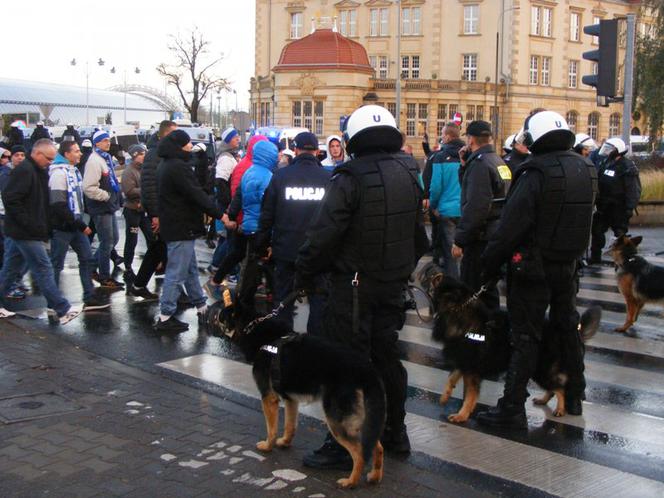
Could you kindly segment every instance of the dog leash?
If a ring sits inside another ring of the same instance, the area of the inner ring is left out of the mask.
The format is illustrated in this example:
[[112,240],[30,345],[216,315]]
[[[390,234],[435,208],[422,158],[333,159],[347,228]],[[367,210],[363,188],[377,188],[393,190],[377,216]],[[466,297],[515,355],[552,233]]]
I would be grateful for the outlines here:
[[295,301],[304,296],[304,292],[301,290],[295,290],[288,294],[283,301],[269,313],[250,322],[244,329],[244,334],[247,335],[251,333],[255,327],[264,321],[275,318],[288,306],[294,303]]

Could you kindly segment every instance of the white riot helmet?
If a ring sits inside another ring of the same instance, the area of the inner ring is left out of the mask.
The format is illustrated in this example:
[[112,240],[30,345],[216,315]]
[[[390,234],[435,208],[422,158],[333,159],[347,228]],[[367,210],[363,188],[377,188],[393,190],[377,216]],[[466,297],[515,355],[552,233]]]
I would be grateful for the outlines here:
[[591,151],[597,149],[597,145],[595,141],[587,134],[583,133],[579,133],[575,137],[574,149],[590,149]]
[[624,155],[627,151],[627,147],[625,143],[621,138],[617,137],[613,137],[606,140],[600,149],[599,154],[601,156],[610,156],[613,151],[617,151],[617,155]]
[[356,154],[366,151],[373,151],[398,152],[402,145],[403,140],[394,117],[386,108],[376,105],[366,105],[355,110],[345,122],[344,137],[347,153]]
[[535,114],[526,119],[524,125],[522,143],[529,148],[532,153],[544,153],[554,151],[562,151],[571,149],[575,141],[575,135],[571,132],[565,119],[558,113],[551,111],[543,111]]
[[516,133],[508,137],[505,141],[503,147],[504,151],[508,153],[512,151],[513,149],[513,145],[515,141],[516,137]]

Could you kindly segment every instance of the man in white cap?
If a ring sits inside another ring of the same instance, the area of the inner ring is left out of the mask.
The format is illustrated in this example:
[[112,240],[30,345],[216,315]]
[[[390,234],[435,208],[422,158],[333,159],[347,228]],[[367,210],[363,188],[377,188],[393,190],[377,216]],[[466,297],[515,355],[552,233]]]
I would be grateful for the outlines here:
[[230,202],[230,186],[229,179],[234,169],[238,162],[236,154],[240,144],[240,137],[238,132],[234,127],[229,127],[223,131],[221,137],[222,141],[221,146],[221,153],[217,160],[215,172],[215,184],[217,205],[223,212],[227,208]]
[[83,178],[83,187],[89,214],[94,222],[100,242],[95,256],[98,266],[98,280],[102,286],[114,290],[119,290],[124,288],[123,284],[113,279],[110,270],[110,263],[111,253],[118,241],[119,237],[117,221],[115,213],[120,207],[121,198],[120,189],[120,183],[115,174],[115,168],[112,156],[108,152],[111,145],[110,136],[105,130],[98,130],[93,136],[92,140],[94,148],[85,165],[85,170]]
[[36,125],[36,127],[32,133],[31,138],[31,142],[34,144],[36,141],[44,138],[49,139],[51,138],[49,131],[44,125],[43,121],[39,121]]

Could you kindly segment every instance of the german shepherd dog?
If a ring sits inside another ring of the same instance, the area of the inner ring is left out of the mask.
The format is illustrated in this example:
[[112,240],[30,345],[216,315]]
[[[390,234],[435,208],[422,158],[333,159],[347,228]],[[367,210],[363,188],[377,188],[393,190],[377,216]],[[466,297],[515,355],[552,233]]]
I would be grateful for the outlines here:
[[[298,403],[321,398],[328,428],[337,441],[351,454],[353,467],[349,477],[336,481],[341,488],[353,488],[359,483],[365,465],[373,456],[373,466],[367,477],[368,483],[379,483],[383,476],[383,449],[380,440],[385,424],[386,406],[384,387],[378,374],[366,359],[352,350],[319,337],[295,333],[278,320],[265,320],[243,337],[240,343],[248,361],[253,361],[253,376],[261,396],[267,431],[267,438],[257,443],[258,450],[268,452],[275,446],[282,448],[289,447],[294,437],[298,412]],[[277,438],[280,398],[285,402],[285,421],[283,435]]]
[[[473,293],[465,284],[441,275],[433,281],[435,288],[433,300],[436,314],[431,338],[442,343],[445,360],[453,367],[440,398],[440,404],[446,404],[459,380],[464,379],[464,397],[461,409],[448,417],[449,421],[459,423],[466,422],[476,407],[482,378],[498,375],[508,369],[511,354],[509,321],[506,311],[490,311],[480,299],[474,299]],[[567,380],[563,367],[558,335],[551,333],[543,333],[537,368],[533,378],[547,393],[541,398],[533,400],[537,404],[545,404],[555,395],[558,400],[554,416],[563,416],[565,412],[564,390]],[[592,307],[584,312],[578,329],[584,342],[594,335],[598,329],[601,316],[601,307]]]
[[627,311],[625,323],[614,330],[625,333],[637,320],[640,312],[645,304],[649,302],[664,302],[664,268],[653,265],[637,254],[637,247],[643,241],[641,236],[632,237],[624,235],[614,241],[609,250],[617,269],[617,277],[618,287],[626,302]]

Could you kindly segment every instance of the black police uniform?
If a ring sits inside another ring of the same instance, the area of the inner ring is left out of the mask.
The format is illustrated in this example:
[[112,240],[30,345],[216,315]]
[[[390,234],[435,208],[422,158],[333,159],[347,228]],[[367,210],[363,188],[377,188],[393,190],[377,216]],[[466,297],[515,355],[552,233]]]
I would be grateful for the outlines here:
[[[489,239],[498,226],[501,207],[508,189],[511,176],[508,169],[501,158],[495,153],[492,145],[488,144],[481,147],[470,155],[460,170],[461,182],[461,217],[455,233],[455,244],[463,250],[460,272],[460,279],[474,291],[479,290],[482,285],[480,266],[480,259]],[[494,284],[482,297],[488,306],[495,309],[499,308],[499,294]]]
[[387,405],[386,433],[406,433],[404,424],[407,374],[399,359],[398,330],[402,328],[405,318],[403,298],[403,288],[417,261],[428,250],[428,241],[423,222],[421,185],[418,179],[419,170],[412,156],[397,152],[363,155],[336,169],[322,203],[312,222],[296,262],[297,279],[310,282],[314,275],[330,272],[330,294],[323,320],[323,332],[328,338],[348,345],[372,361],[381,375],[386,389]]
[[[583,360],[583,345],[577,327],[579,317],[576,307],[576,261],[584,252],[590,232],[593,205],[597,190],[597,173],[591,162],[571,151],[555,151],[531,156],[523,165],[513,184],[502,212],[499,226],[482,257],[485,278],[489,279],[499,274],[501,265],[509,260],[507,306],[510,319],[513,349],[503,397],[498,404],[504,414],[522,415],[521,421],[525,425],[524,403],[528,395],[526,386],[535,369],[546,311],[549,307],[550,332],[560,334],[565,369],[569,376],[566,392],[567,398],[580,404],[585,387]],[[492,423],[486,412],[478,415],[478,422]]]
[[627,233],[630,219],[639,202],[641,191],[638,168],[632,161],[623,156],[614,159],[605,159],[599,163],[598,179],[599,183],[599,195],[597,201],[597,210],[593,218],[591,250],[591,262],[598,263],[601,259],[601,252],[606,242],[605,233],[611,227],[616,238]]
[[504,162],[509,168],[511,172],[513,177],[517,174],[521,166],[528,158],[530,154],[523,154],[515,149],[513,149],[503,157]]
[[[275,298],[280,302],[292,292],[297,254],[305,239],[306,231],[316,211],[322,200],[331,177],[331,173],[324,169],[316,157],[308,153],[303,153],[294,158],[291,164],[275,172],[264,194],[257,235],[257,246],[261,252],[270,245],[272,249],[272,258],[275,263]],[[319,332],[324,298],[320,291],[315,294],[308,296],[310,308],[307,329],[309,333]],[[293,304],[281,312],[280,316],[292,329],[293,323]]]

